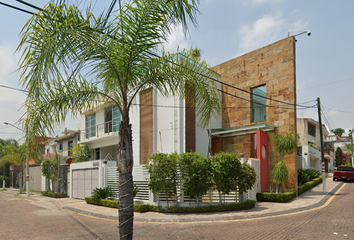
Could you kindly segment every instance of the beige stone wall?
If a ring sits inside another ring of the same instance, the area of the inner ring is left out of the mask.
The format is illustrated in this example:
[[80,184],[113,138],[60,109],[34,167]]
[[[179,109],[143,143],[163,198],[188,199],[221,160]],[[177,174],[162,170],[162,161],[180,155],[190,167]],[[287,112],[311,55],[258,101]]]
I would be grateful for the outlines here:
[[[276,127],[274,132],[269,132],[269,173],[270,185],[275,186],[271,181],[271,171],[280,157],[275,151],[273,139],[276,133],[285,134],[291,131],[296,131],[296,109],[293,104],[296,104],[295,51],[295,46],[294,37],[289,37],[284,39],[213,67],[213,69],[220,74],[223,82],[246,91],[245,92],[223,85],[223,90],[238,97],[223,94],[222,105],[222,128],[245,126],[262,123],[267,123]],[[266,121],[262,122],[251,122],[251,111],[250,92],[252,88],[257,87],[262,85],[266,85],[267,106],[266,111]],[[245,157],[249,157],[251,144],[251,138],[243,137],[236,137],[232,139],[227,138],[223,139],[223,151],[232,151],[245,153]],[[285,157],[290,175],[290,179],[284,187],[288,189],[297,189],[297,177],[296,154]],[[273,100],[277,100],[291,104],[280,103]]]

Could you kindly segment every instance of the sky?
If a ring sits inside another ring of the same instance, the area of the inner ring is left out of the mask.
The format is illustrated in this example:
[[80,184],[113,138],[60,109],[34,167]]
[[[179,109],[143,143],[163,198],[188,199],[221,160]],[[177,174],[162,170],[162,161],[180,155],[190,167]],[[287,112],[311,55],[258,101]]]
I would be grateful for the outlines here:
[[[166,50],[173,52],[177,51],[177,46],[188,49],[194,47],[201,49],[201,56],[210,66],[214,66],[287,37],[307,30],[311,30],[311,37],[304,33],[296,37],[296,64],[297,104],[315,105],[313,108],[298,110],[297,118],[312,118],[317,121],[318,115],[315,99],[320,98],[322,106],[322,122],[326,124],[329,129],[354,127],[354,105],[351,101],[354,85],[354,50],[353,46],[354,34],[353,20],[354,1],[348,0],[337,1],[333,0],[206,0],[200,0],[199,10],[201,14],[198,18],[198,28],[190,27],[190,33],[187,40],[180,29],[176,29],[164,46]],[[20,54],[15,52],[20,40],[20,32],[30,15],[0,5],[0,138],[6,139],[10,138],[19,139],[23,136],[23,132],[11,126],[4,125],[3,121],[15,124],[25,112],[23,104],[26,99],[26,94],[18,89],[22,88],[19,82],[19,75],[16,71]],[[108,0],[93,0],[92,3],[97,12],[107,9],[112,1]],[[59,125],[56,132],[60,133],[66,126],[70,129],[76,129],[80,119],[68,119],[65,124]],[[24,6],[14,0],[5,0],[3,2],[33,11],[33,9]],[[38,7],[42,7],[48,2],[43,0],[27,0]],[[77,0],[71,2],[83,2]]]

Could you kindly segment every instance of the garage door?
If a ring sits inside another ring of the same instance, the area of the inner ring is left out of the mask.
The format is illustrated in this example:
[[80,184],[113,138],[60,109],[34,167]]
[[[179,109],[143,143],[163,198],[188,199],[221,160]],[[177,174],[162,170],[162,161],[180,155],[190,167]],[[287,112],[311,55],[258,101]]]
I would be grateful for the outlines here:
[[73,189],[72,193],[73,193],[72,197],[74,198],[83,199],[86,197],[90,197],[92,195],[92,191],[96,188],[98,187],[98,168],[93,168],[95,169],[85,169],[73,170],[73,174],[72,183]]

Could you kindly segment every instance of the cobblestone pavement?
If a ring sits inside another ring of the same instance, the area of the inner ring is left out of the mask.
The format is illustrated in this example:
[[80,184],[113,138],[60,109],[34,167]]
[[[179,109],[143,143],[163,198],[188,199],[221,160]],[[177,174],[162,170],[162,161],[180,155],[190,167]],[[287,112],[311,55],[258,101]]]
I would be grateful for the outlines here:
[[314,210],[310,209],[300,212],[287,213],[281,216],[269,216],[258,219],[241,219],[230,221],[207,223],[189,223],[149,224],[135,223],[134,235],[134,239],[174,240],[205,239],[211,240],[236,239],[247,239],[258,240],[275,239],[284,240],[291,239],[314,240],[319,239],[323,240],[342,239],[354,239],[354,208],[353,204],[354,196],[354,183],[344,183],[338,194],[332,198],[330,202],[322,207]]

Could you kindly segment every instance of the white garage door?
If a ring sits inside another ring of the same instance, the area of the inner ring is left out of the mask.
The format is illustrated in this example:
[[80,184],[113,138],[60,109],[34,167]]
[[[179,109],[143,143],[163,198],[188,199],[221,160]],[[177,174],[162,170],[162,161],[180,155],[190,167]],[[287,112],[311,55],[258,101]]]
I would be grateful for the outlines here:
[[96,188],[98,187],[98,168],[93,168],[95,169],[85,169],[73,170],[73,176],[72,180],[73,192],[72,190],[73,196],[71,197],[75,198],[84,199],[85,197],[89,197],[92,195],[92,191]]

